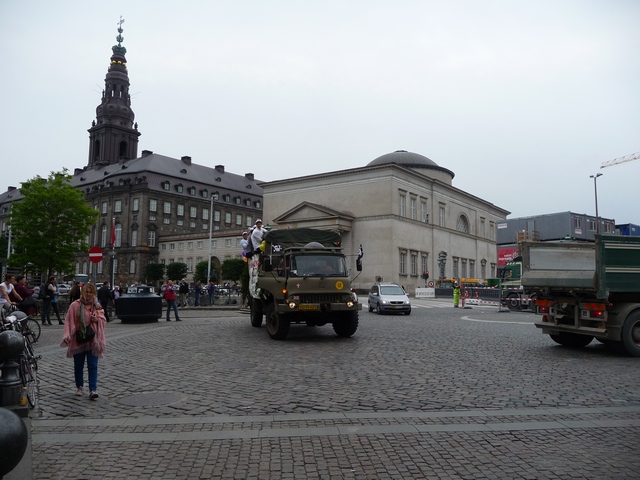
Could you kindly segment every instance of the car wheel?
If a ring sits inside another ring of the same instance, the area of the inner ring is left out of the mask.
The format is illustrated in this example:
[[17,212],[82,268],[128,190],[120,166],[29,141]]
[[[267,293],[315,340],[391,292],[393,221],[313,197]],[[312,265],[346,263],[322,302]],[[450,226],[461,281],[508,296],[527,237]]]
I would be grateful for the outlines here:
[[381,309],[379,302],[377,305],[376,311],[377,310],[378,315],[382,315],[383,313]]
[[368,310],[369,312],[373,312],[374,308],[373,308],[371,303],[369,301],[368,303]]

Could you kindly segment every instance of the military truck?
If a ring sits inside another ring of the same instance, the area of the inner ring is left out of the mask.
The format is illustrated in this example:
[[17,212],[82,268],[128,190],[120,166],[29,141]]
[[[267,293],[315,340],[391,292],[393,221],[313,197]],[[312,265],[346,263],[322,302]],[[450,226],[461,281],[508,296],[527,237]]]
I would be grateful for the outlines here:
[[[351,337],[356,331],[362,306],[351,286],[346,258],[341,249],[341,237],[337,232],[308,228],[273,229],[264,236],[260,250],[249,259],[249,290],[251,297],[251,325],[260,328],[265,317],[267,332],[272,339],[281,340],[287,337],[291,324],[304,324],[311,327],[332,324],[335,333],[342,337]],[[361,270],[359,261],[357,269]]]
[[522,244],[523,268],[521,280],[525,292],[530,295],[536,295],[535,312],[543,318],[534,324],[559,344],[571,347],[585,347],[595,338],[633,356],[640,356],[640,238],[615,235],[597,235],[595,243],[559,242],[526,242]]

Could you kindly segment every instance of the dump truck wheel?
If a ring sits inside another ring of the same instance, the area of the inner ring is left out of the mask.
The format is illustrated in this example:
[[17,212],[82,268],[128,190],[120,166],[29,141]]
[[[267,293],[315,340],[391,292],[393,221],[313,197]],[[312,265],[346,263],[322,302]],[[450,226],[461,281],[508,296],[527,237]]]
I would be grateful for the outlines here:
[[261,299],[252,298],[251,311],[251,324],[253,327],[260,328],[262,324],[263,318],[263,305]]
[[580,335],[573,333],[564,332],[560,332],[557,334],[550,334],[550,337],[557,343],[564,346],[578,348],[586,347],[587,345],[591,343],[594,337],[586,335]]
[[517,295],[512,294],[508,297],[506,301],[507,305],[510,310],[519,310],[520,308],[520,303]]
[[274,302],[267,306],[266,313],[266,320],[267,332],[272,339],[279,340],[285,339],[289,332],[290,326],[290,322],[277,313]]
[[339,320],[334,322],[333,325],[334,332],[341,337],[351,337],[356,331],[358,327],[359,319],[357,310],[352,312],[345,312],[341,314]]
[[630,313],[625,320],[621,332],[621,343],[625,351],[630,355],[636,357],[640,357],[640,310],[637,310]]

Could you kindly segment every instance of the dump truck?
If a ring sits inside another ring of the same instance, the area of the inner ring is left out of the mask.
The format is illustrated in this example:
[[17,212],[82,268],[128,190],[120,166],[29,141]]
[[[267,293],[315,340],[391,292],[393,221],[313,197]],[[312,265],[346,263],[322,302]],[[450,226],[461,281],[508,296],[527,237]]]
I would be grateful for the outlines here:
[[584,347],[595,339],[633,356],[640,357],[640,238],[615,235],[597,235],[595,243],[559,242],[526,242],[522,244],[523,268],[521,280],[525,293],[536,296],[534,312],[542,318],[534,324],[559,344],[570,347]]
[[[251,325],[260,328],[265,317],[267,332],[272,339],[280,340],[287,337],[291,324],[304,324],[311,327],[332,324],[335,333],[342,337],[351,337],[357,330],[361,305],[356,294],[352,289],[346,257],[342,252],[341,237],[337,232],[309,228],[273,229],[264,236],[260,250],[249,259],[249,290],[251,297]],[[361,264],[357,261],[357,268],[361,271]]]
[[521,256],[518,256],[507,262],[500,272],[502,290],[501,293],[501,303],[506,306],[511,310],[521,310],[527,308],[533,309],[536,296],[526,294],[521,283],[521,279],[523,267]]

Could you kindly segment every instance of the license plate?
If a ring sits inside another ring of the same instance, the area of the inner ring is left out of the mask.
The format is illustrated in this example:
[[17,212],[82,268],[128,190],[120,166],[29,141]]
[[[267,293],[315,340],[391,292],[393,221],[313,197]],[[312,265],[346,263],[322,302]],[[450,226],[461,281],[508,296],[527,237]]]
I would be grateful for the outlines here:
[[300,304],[298,308],[300,310],[318,310],[318,305]]

